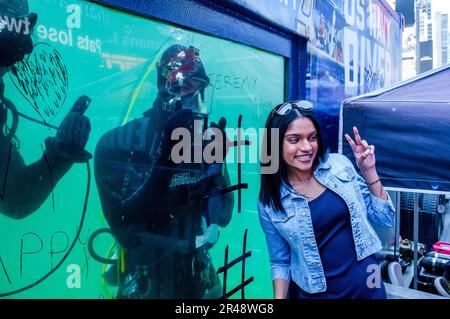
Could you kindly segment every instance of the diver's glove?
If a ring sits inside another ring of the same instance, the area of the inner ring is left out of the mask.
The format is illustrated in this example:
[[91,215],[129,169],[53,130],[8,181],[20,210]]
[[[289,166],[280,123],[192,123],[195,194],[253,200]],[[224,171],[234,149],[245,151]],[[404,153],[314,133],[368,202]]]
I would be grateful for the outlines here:
[[[14,65],[17,62],[23,60],[24,56],[31,53],[33,49],[33,43],[31,37],[31,30],[37,22],[37,15],[34,13],[24,16],[12,16],[4,15],[0,13],[0,67],[6,67]],[[20,30],[16,30],[16,28],[10,28],[11,24],[13,26],[18,25],[22,26]]]
[[52,156],[56,161],[56,157],[59,157],[63,159],[74,163],[83,162],[92,158],[92,155],[84,149],[87,143],[91,129],[90,121],[82,112],[76,111],[77,105],[74,105],[71,112],[68,113],[57,130],[56,136],[47,138],[45,142],[46,144],[46,156]]
[[214,137],[214,138],[211,142],[210,147],[214,147],[217,150],[221,150],[220,156],[215,156],[217,157],[217,161],[219,164],[223,164],[227,155],[229,149],[231,145],[226,135],[225,128],[227,123],[225,118],[221,116],[218,123],[212,122],[211,121],[210,128],[214,128],[214,129],[219,131],[218,135],[220,131],[221,137]]

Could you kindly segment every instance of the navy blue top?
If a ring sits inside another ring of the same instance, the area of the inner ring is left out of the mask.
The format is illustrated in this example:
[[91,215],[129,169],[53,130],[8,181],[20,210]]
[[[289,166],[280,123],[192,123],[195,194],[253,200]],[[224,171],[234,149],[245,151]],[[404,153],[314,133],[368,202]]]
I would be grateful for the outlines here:
[[372,298],[383,299],[387,298],[385,288],[381,279],[376,282],[380,282],[380,288],[369,288],[367,284],[369,275],[369,283],[376,283],[371,277],[375,277],[374,268],[369,265],[379,265],[378,261],[374,255],[369,256],[361,261],[357,260],[350,219],[350,214],[344,200],[328,188],[324,192],[315,199],[309,202],[313,227],[325,275],[327,286],[327,290],[321,293],[311,294],[302,291],[292,280],[290,286],[290,298],[309,299],[317,299],[360,298],[367,299]]

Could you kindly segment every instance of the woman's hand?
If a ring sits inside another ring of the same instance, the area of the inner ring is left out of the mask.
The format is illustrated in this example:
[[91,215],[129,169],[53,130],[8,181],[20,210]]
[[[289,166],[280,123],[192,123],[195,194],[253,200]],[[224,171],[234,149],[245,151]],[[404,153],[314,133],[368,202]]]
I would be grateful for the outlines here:
[[362,140],[357,128],[353,126],[354,137],[355,135],[355,141],[347,134],[344,135],[351,148],[355,158],[357,166],[361,172],[367,171],[375,168],[376,161],[374,151],[376,146],[372,145],[368,145],[367,140]]

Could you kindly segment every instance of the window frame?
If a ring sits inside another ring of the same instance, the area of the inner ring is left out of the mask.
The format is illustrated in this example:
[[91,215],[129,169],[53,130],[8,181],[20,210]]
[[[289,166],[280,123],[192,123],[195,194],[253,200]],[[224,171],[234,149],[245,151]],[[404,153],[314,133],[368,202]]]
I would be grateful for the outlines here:
[[306,48],[307,40],[294,32],[283,28],[268,21],[247,9],[227,1],[199,0],[89,0],[118,10],[158,20],[212,36],[246,45],[285,57],[285,99],[289,100],[304,99],[306,95],[306,71],[307,61]]

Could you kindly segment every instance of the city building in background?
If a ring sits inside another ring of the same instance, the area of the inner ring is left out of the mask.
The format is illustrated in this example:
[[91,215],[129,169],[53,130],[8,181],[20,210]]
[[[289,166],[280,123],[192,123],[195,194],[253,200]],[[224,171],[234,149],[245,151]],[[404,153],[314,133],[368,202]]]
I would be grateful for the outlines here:
[[420,0],[416,2],[416,10],[418,19],[416,29],[418,26],[418,35],[419,41],[416,45],[418,44],[418,48],[419,58],[416,60],[418,73],[419,74],[433,69],[433,25],[436,25],[433,22],[431,8],[431,0]]
[[404,26],[402,34],[402,79],[404,80],[427,71],[440,67],[449,63],[448,50],[448,45],[450,37],[448,26],[448,17],[450,9],[450,2],[443,0],[390,0],[389,3],[397,12],[403,16]]
[[416,68],[416,38],[415,27],[413,26],[411,27],[407,27],[403,30],[402,41],[402,79],[406,79],[411,78],[417,75]]
[[438,66],[446,65],[448,62],[448,34],[449,36],[448,29],[448,14],[439,12],[435,13],[436,32],[435,36],[436,46],[436,50],[435,59]]

